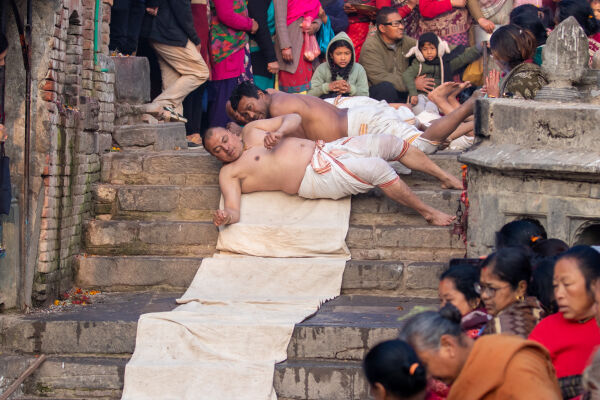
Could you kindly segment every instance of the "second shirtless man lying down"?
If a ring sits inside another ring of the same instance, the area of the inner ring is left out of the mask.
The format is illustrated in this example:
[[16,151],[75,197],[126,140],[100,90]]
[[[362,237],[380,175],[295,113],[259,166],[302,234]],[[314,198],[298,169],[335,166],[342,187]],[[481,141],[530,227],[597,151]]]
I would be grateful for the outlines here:
[[339,139],[329,143],[285,136],[298,130],[302,121],[298,114],[290,114],[275,118],[255,121],[245,126],[239,136],[224,128],[212,128],[206,131],[203,144],[209,152],[226,164],[221,168],[219,179],[220,188],[224,198],[224,209],[215,212],[214,223],[218,226],[239,222],[241,194],[262,191],[281,191],[311,199],[322,198],[337,199],[351,195],[366,192],[377,185],[390,198],[417,211],[432,225],[448,225],[456,218],[424,204],[398,176],[387,161],[399,161],[407,167],[433,176],[440,180],[444,188],[461,186],[457,179],[443,171],[421,151],[399,138],[389,135],[365,135],[357,137]]
[[360,136],[366,134],[389,134],[405,140],[427,154],[435,153],[439,145],[446,141],[463,121],[473,113],[476,95],[451,113],[433,122],[423,133],[413,125],[406,123],[392,107],[366,106],[354,107],[350,109],[341,109],[319,98],[307,95],[291,94],[275,91],[264,92],[248,80],[239,84],[233,92],[227,107],[231,117],[243,124],[253,121],[294,113],[299,114],[303,120],[293,136],[330,142],[340,138]]

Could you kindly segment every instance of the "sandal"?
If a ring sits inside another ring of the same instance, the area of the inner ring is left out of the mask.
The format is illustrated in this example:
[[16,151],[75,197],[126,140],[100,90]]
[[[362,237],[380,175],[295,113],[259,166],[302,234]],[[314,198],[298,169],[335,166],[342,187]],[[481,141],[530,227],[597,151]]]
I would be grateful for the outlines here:
[[187,123],[188,121],[184,116],[176,112],[174,108],[170,106],[164,106],[162,109],[168,113],[167,115],[170,121],[173,121]]

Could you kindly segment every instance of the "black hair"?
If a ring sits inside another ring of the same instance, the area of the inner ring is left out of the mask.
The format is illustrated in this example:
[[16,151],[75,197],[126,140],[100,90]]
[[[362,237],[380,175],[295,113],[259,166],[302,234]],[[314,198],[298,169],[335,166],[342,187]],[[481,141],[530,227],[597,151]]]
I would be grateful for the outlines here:
[[545,45],[547,38],[547,32],[543,22],[539,14],[541,11],[533,5],[529,4],[525,4],[513,9],[510,14],[510,24],[513,24],[529,31],[534,35],[538,46]]
[[539,300],[547,316],[548,315],[558,312],[558,306],[555,300],[553,286],[553,274],[556,261],[554,257],[546,257],[537,261],[531,279],[531,283],[528,287],[528,293]]
[[402,329],[401,338],[405,339],[409,344],[415,348],[437,350],[440,345],[440,340],[443,335],[451,335],[461,340],[463,333],[461,326],[462,317],[458,309],[450,303],[448,303],[438,311],[427,311],[416,315],[410,318]]
[[463,264],[465,265],[454,265],[440,275],[440,281],[446,279],[452,280],[456,289],[464,295],[467,301],[476,300],[480,300],[480,295],[476,289],[476,284],[478,284],[480,279],[480,269],[471,265]]
[[412,347],[402,340],[389,340],[378,344],[369,351],[363,362],[363,369],[368,382],[372,385],[379,382],[389,393],[399,397],[410,397],[422,392],[425,390],[427,382],[426,372],[422,363],[418,358]]
[[0,31],[0,53],[1,53],[8,49],[9,44],[8,43],[6,36],[2,33]]
[[553,257],[565,252],[570,248],[564,241],[554,238],[549,239],[540,239],[535,241],[531,247],[532,247],[533,252],[537,255],[545,257]]
[[526,248],[521,246],[517,247],[508,247],[502,248],[488,256],[482,264],[482,268],[491,267],[493,273],[499,277],[503,281],[509,283],[512,289],[516,290],[520,282],[524,281],[529,284],[532,273],[532,267],[529,253]]
[[493,33],[490,39],[490,48],[494,51],[512,68],[533,57],[537,46],[537,42],[535,37],[532,32],[515,25],[503,25]]
[[477,86],[469,86],[458,93],[457,98],[460,104],[464,104],[466,101],[470,99],[473,94],[478,88]]
[[592,283],[600,278],[600,253],[590,246],[584,245],[579,245],[573,247],[558,258],[557,262],[563,259],[570,259],[575,260],[585,279],[587,291],[591,291],[591,287]]
[[393,7],[383,7],[376,13],[375,23],[377,27],[388,22],[387,19],[389,15],[396,13],[399,13],[397,9]]
[[530,246],[534,243],[533,238],[543,239],[547,239],[547,234],[544,228],[537,220],[530,218],[524,218],[505,224],[496,234],[495,243],[496,249],[500,249],[504,247],[521,246]]
[[251,80],[247,80],[242,82],[235,88],[231,94],[229,99],[231,103],[232,108],[237,111],[239,104],[240,100],[244,97],[250,97],[258,99],[261,92],[265,93],[262,89],[258,88]]
[[418,48],[420,51],[423,47],[425,43],[429,43],[433,45],[437,51],[439,44],[439,39],[437,35],[435,33],[431,32],[425,32],[419,37],[418,42]]
[[557,6],[557,13],[558,21],[561,22],[571,16],[575,18],[584,31],[586,36],[590,36],[600,31],[600,23],[594,16],[594,14],[590,4],[587,0],[561,0]]
[[[329,67],[331,72],[332,80],[335,81],[338,75],[342,77],[343,80],[348,81],[349,76],[354,65],[354,49],[351,43],[343,39],[339,39],[332,43],[329,47],[328,51],[327,56]],[[333,58],[333,52],[340,47],[344,47],[348,48],[351,52],[351,58],[349,63],[344,67],[340,67],[334,63]]]

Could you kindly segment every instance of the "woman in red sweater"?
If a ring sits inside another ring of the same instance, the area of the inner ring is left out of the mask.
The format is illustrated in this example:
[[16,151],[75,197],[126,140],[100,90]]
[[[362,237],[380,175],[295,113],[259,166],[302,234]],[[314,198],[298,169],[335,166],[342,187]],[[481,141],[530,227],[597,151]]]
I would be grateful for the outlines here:
[[583,391],[581,380],[581,374],[588,363],[595,348],[600,345],[600,331],[594,318],[595,312],[593,293],[591,289],[592,283],[600,277],[600,254],[589,246],[576,246],[560,256],[555,266],[553,283],[556,300],[560,311],[542,320],[530,334],[529,339],[539,342],[549,350],[556,372],[564,399],[579,398]]

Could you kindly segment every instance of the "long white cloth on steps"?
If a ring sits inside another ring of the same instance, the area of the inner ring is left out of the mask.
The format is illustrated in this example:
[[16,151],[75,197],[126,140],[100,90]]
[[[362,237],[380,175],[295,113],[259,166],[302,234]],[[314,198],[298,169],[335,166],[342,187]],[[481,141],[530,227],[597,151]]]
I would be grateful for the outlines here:
[[245,254],[216,255],[203,261],[190,287],[178,301],[181,305],[170,312],[144,314],[139,319],[135,351],[126,368],[123,399],[225,399],[272,400],[277,398],[273,386],[274,364],[286,359],[287,347],[295,324],[316,312],[323,302],[339,295],[345,262],[350,256],[344,241],[348,228],[351,198],[339,200],[307,200],[277,192],[242,195],[242,212],[240,223],[221,229],[218,249]]

